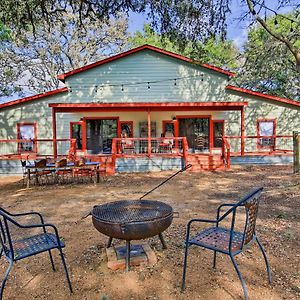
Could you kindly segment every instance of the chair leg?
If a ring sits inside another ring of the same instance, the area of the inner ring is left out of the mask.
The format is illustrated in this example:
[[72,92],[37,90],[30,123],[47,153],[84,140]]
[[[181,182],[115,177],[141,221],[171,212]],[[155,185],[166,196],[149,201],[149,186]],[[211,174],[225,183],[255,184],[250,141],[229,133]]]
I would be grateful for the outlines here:
[[73,293],[72,287],[70,279],[67,268],[64,257],[64,255],[61,248],[58,248],[60,252],[60,254],[64,268],[67,279],[70,292]]
[[185,290],[186,286],[186,273],[187,265],[188,249],[189,245],[188,242],[186,242],[185,249],[184,263],[183,272],[182,282],[181,291],[182,293]]
[[51,252],[51,250],[47,251],[49,252],[49,255],[52,267],[53,271],[56,271],[53,259]]
[[241,273],[239,270],[238,266],[232,255],[230,255],[230,257],[236,271],[242,285],[243,290],[245,298],[245,300],[246,300],[250,299],[248,298],[248,294],[246,286]]
[[263,255],[265,262],[268,275],[268,280],[271,285],[272,279],[272,278],[269,264],[266,253],[262,245],[257,237],[256,236],[256,240],[259,247]]
[[214,251],[213,263],[213,267],[215,270],[216,266],[216,259],[217,251]]
[[7,280],[9,274],[13,266],[13,261],[11,260],[8,268],[5,274],[5,276],[1,286],[0,295],[0,300],[4,299],[3,298],[3,295],[5,284]]

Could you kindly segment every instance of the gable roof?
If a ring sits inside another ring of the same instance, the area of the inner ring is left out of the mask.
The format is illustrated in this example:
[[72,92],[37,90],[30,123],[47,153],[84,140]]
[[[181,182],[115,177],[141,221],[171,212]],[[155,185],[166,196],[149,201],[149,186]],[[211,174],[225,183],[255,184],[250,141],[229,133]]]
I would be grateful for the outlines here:
[[0,109],[11,106],[26,102],[28,102],[36,100],[49,96],[60,93],[68,91],[68,89],[67,87],[63,87],[63,88],[58,89],[35,95],[19,99],[15,100],[0,104]]
[[295,106],[300,107],[300,102],[293,100],[276,96],[271,95],[262,93],[260,92],[254,91],[244,88],[242,88],[230,85],[228,85],[224,88],[227,90],[235,91],[236,92],[253,96],[257,97],[262,98],[265,100],[269,100],[281,103],[288,104]]
[[148,45],[146,44],[116,55],[107,58],[96,62],[68,72],[61,74],[57,76],[58,79],[64,82],[64,80],[68,77],[85,71],[104,64],[111,62],[116,60],[130,55],[146,49],[149,50],[183,61],[190,63],[196,64],[202,67],[207,69],[212,70],[221,74],[229,76],[235,76],[235,73],[213,66],[209,64],[200,64],[193,60],[187,57],[168,51],[162,49],[154,46]]

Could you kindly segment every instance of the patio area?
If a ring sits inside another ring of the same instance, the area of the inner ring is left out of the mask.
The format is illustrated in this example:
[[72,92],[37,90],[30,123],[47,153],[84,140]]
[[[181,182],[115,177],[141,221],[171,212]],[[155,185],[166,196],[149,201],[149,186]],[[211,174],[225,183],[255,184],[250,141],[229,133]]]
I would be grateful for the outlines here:
[[[121,270],[113,271],[107,268],[105,249],[108,238],[100,233],[93,227],[91,218],[81,219],[95,205],[117,200],[137,199],[173,173],[171,172],[124,174],[118,174],[99,184],[35,186],[28,189],[22,187],[21,177],[0,177],[0,192],[1,206],[12,212],[23,212],[33,210],[42,213],[47,221],[56,225],[66,244],[64,252],[71,277],[74,293],[70,296],[59,259],[58,253],[53,252],[58,271],[53,273],[47,254],[43,254],[20,262],[14,266],[5,288],[4,299],[81,299],[225,299],[242,299],[243,293],[239,280],[228,257],[224,255],[218,255],[217,270],[212,269],[213,252],[191,247],[188,267],[186,291],[181,295],[180,291],[183,263],[185,228],[187,221],[195,217],[214,219],[218,205],[235,201],[256,186],[264,186],[257,225],[257,234],[265,247],[270,262],[273,279],[272,286],[268,284],[263,258],[256,244],[236,258],[246,283],[250,299],[300,299],[300,256],[298,250],[300,246],[300,196],[299,175],[294,175],[291,166],[251,166],[241,167],[233,166],[230,170],[198,173],[190,172],[182,173],[145,198],[147,199],[160,200],[171,205],[179,215],[164,234],[168,249],[163,250],[158,236],[147,240],[157,257],[157,263],[153,266],[133,268],[128,274]],[[1,258],[0,276],[2,280],[7,265],[6,260]],[[115,245],[123,245],[125,241],[113,240]]]

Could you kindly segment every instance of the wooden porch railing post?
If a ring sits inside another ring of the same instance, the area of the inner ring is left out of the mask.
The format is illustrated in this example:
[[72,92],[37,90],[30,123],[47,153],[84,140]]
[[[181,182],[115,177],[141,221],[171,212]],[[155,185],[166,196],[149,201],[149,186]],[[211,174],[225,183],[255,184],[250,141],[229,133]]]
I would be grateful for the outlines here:
[[56,113],[55,108],[52,108],[52,122],[53,138],[53,155],[55,160],[57,157],[57,143],[56,138],[57,140],[56,125]]
[[293,158],[294,156],[293,163],[293,167],[294,173],[299,173],[300,166],[299,165],[299,155],[300,151],[299,146],[299,136],[298,132],[294,131],[293,132]]
[[112,172],[115,173],[116,157],[117,145],[116,138],[113,138],[112,141]]
[[186,166],[188,163],[188,146],[186,137],[183,137],[182,143],[183,147],[183,156],[185,164]]
[[241,156],[244,156],[245,148],[245,127],[244,122],[245,124],[244,118],[245,120],[244,113],[244,108],[242,108],[241,111]]
[[147,112],[148,128],[148,155],[150,158],[151,154],[151,121],[150,112],[149,108]]

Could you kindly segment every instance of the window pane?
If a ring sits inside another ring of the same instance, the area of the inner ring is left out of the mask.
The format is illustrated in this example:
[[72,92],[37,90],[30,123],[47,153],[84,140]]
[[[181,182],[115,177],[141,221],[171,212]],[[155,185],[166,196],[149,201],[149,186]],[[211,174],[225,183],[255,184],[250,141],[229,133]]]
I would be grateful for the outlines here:
[[213,122],[213,129],[214,137],[213,135],[214,148],[221,148],[222,146],[223,127],[223,122]]
[[[32,125],[28,124],[30,125],[20,125],[19,128],[19,135],[20,139],[25,140],[34,140],[35,136],[34,135],[34,127],[33,123]],[[27,142],[23,142],[19,143],[19,147],[20,151],[24,152],[29,151],[34,151],[34,142],[32,141],[25,141]]]
[[72,134],[71,138],[74,139],[76,139],[76,149],[77,149],[81,150],[82,148],[82,125],[80,124],[72,124]]
[[274,133],[274,123],[272,122],[260,122],[259,125],[259,135],[262,136],[272,136]]

